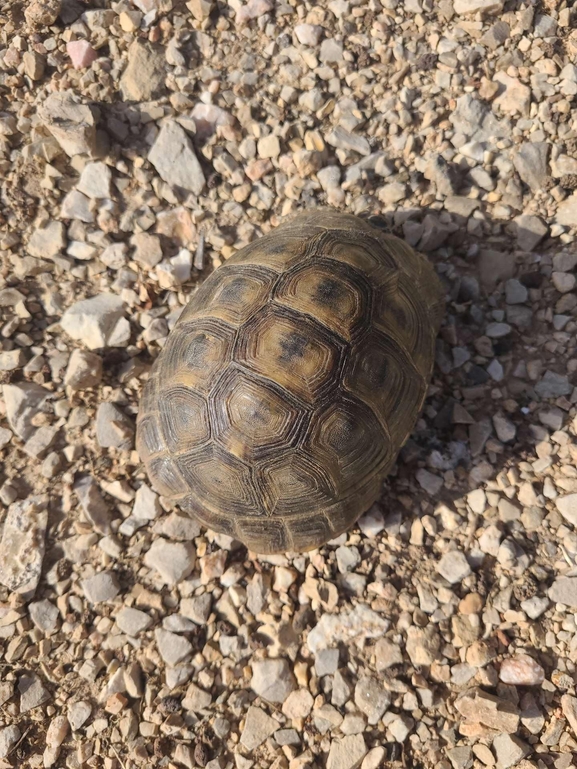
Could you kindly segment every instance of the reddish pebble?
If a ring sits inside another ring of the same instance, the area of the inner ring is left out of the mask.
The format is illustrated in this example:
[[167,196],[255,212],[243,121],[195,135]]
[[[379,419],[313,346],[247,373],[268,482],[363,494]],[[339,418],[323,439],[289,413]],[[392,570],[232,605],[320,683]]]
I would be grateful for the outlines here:
[[94,62],[99,55],[87,40],[79,40],[77,41],[69,42],[67,45],[67,51],[72,61],[73,67],[78,70],[90,66]]
[[542,684],[545,677],[544,669],[534,659],[527,655],[518,655],[512,658],[507,659],[502,662],[499,674],[500,680],[507,684],[522,686],[533,686]]

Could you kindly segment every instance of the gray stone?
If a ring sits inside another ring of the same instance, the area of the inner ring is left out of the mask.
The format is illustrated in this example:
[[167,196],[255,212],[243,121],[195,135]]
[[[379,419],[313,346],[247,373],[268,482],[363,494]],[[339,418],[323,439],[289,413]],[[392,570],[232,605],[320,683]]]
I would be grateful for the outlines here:
[[140,232],[133,235],[130,242],[134,249],[132,256],[134,260],[145,267],[150,268],[154,267],[162,260],[163,256],[160,239],[158,236],[150,234],[146,232]]
[[74,349],[70,357],[64,378],[65,385],[76,391],[95,386],[99,384],[102,379],[102,359],[97,354],[87,351],[79,349]]
[[286,700],[290,693],[296,689],[296,682],[287,660],[281,658],[276,659],[258,660],[252,661],[252,669],[251,688],[256,694],[273,703],[282,703]]
[[143,611],[128,607],[123,607],[116,617],[116,622],[121,631],[130,636],[135,637],[146,630],[152,625],[153,621],[149,615]]
[[340,126],[336,126],[326,137],[326,142],[337,149],[351,150],[362,155],[369,155],[371,151],[370,145],[367,139],[363,136],[351,133]]
[[110,533],[111,529],[112,514],[108,505],[103,498],[98,485],[94,478],[88,475],[83,475],[78,478],[74,485],[74,489],[78,497],[85,518],[98,533],[105,534]]
[[548,595],[551,600],[556,603],[564,604],[573,608],[577,608],[577,577],[558,577],[549,588]]
[[138,489],[136,493],[132,513],[135,518],[148,521],[158,518],[162,513],[162,509],[157,495],[148,485],[143,483]]
[[353,609],[342,611],[338,614],[331,614],[323,613],[318,623],[309,633],[307,640],[307,644],[311,652],[317,654],[319,650],[331,647],[340,643],[347,644],[354,641],[358,643],[366,639],[382,637],[389,627],[389,622],[364,604],[358,604]]
[[76,189],[91,199],[110,198],[112,194],[112,173],[110,167],[102,162],[94,162],[92,163],[87,163],[82,172],[78,183]]
[[321,43],[319,55],[320,62],[326,63],[337,63],[343,60],[343,44],[332,38],[327,38]]
[[66,195],[62,201],[60,212],[60,217],[63,219],[77,220],[86,223],[93,223],[95,219],[94,210],[95,204],[86,196],[77,190],[73,189]]
[[42,458],[53,443],[60,428],[45,425],[38,428],[30,438],[25,442],[23,449],[26,454],[32,458]]
[[130,337],[130,326],[124,315],[124,303],[120,297],[109,293],[102,293],[91,298],[75,302],[63,315],[59,325],[73,339],[80,341],[91,350],[108,347],[122,347],[127,345]]
[[[506,137],[509,132],[506,121],[499,121],[492,112],[486,102],[476,98],[471,94],[465,94],[457,99],[457,104],[456,108],[449,117],[456,130],[466,138],[473,141],[482,142],[487,142]],[[492,0],[470,0],[474,4],[481,2],[493,2]],[[503,4],[499,2],[494,2],[495,6]],[[465,4],[469,0],[464,0]]]
[[511,333],[511,328],[508,324],[500,322],[492,322],[487,325],[485,334],[490,338],[501,338]]
[[523,182],[524,182],[534,191],[542,190],[549,176],[548,161],[548,156],[550,148],[550,144],[546,142],[525,142],[514,157],[513,161],[516,169]]
[[20,712],[21,714],[38,707],[50,699],[50,694],[38,676],[33,673],[21,675],[18,682],[18,687],[20,694]]
[[163,582],[170,586],[176,585],[190,575],[194,567],[195,561],[195,551],[192,543],[171,543],[164,539],[156,539],[144,557],[144,562],[147,567],[156,570]]
[[513,422],[502,414],[495,414],[493,417],[493,423],[498,439],[503,442],[506,443],[514,440],[516,436],[516,428]]
[[160,628],[155,631],[155,637],[158,650],[164,662],[170,666],[174,666],[181,662],[190,656],[193,651],[193,646],[188,640],[179,635]]
[[94,115],[90,107],[82,103],[79,96],[72,91],[60,91],[50,95],[42,101],[38,109],[38,114],[41,121],[48,129],[61,146],[65,153],[72,157],[79,154],[90,154],[95,150],[96,142],[96,123]]
[[164,123],[148,155],[148,159],[165,182],[172,186],[184,189],[198,196],[203,191],[205,184],[204,174],[195,154],[192,143],[183,128],[174,119]]
[[518,279],[510,279],[505,283],[506,295],[506,300],[507,304],[518,304],[526,302],[528,298],[528,290]]
[[439,493],[443,486],[444,482],[442,478],[422,468],[416,472],[416,479],[422,489],[432,496],[435,496]]
[[540,217],[532,215],[523,214],[516,217],[514,221],[517,227],[517,246],[522,250],[532,252],[536,247],[548,233],[549,229]]
[[535,391],[541,398],[551,398],[569,395],[572,391],[572,387],[569,382],[567,377],[548,370],[541,379],[535,386]]
[[0,542],[0,582],[11,591],[30,597],[34,594],[40,578],[45,549],[45,536],[48,518],[47,505],[47,498],[42,496],[32,496],[25,500],[12,504],[8,509]]
[[40,411],[52,394],[42,386],[34,383],[5,384],[2,391],[6,409],[6,415],[10,426],[16,435],[24,441],[28,440],[37,429],[32,423],[34,416]]
[[66,231],[62,222],[53,220],[49,222],[46,226],[35,229],[26,247],[27,252],[32,256],[44,259],[48,259],[57,255],[66,247]]
[[55,632],[58,626],[58,622],[59,612],[56,606],[46,599],[40,601],[29,603],[29,613],[34,625],[46,635],[50,635]]
[[90,716],[92,712],[92,707],[90,703],[86,701],[80,700],[68,705],[68,720],[73,731],[76,731],[81,728]]
[[106,402],[100,404],[97,410],[96,417],[96,435],[99,446],[106,448],[112,447],[123,450],[132,450],[134,442],[134,425],[132,420],[123,413],[119,407],[112,403]]
[[366,715],[369,724],[376,725],[391,704],[391,694],[383,687],[383,683],[370,676],[362,676],[356,684],[354,695],[354,701],[360,711]]
[[553,269],[557,272],[571,272],[577,265],[577,253],[569,253],[563,252],[559,254],[556,254],[553,258]]
[[315,670],[318,677],[334,674],[338,668],[339,664],[339,649],[321,649],[315,656]]
[[570,523],[577,528],[577,493],[574,493],[559,497],[555,500],[557,509],[562,516]]
[[124,101],[148,101],[159,95],[164,89],[164,82],[166,75],[166,66],[163,53],[160,49],[140,40],[135,40],[128,49],[128,63],[120,80],[120,88]]
[[278,722],[266,714],[262,709],[252,705],[247,711],[244,728],[241,735],[240,742],[247,750],[252,751],[260,745],[278,729]]
[[103,571],[91,577],[82,580],[81,585],[83,591],[88,601],[92,604],[111,601],[117,596],[120,589],[116,576],[113,572]]
[[186,617],[190,619],[195,623],[202,626],[206,624],[210,615],[212,601],[212,597],[208,592],[191,598],[182,598],[180,604],[180,612]]
[[8,757],[11,752],[19,741],[21,737],[21,732],[19,727],[15,725],[10,725],[0,730],[0,759],[4,759]]
[[510,26],[506,22],[498,21],[490,27],[488,31],[481,37],[480,42],[491,50],[495,50],[504,43],[506,42],[510,34]]
[[507,769],[517,764],[530,753],[532,752],[531,746],[515,736],[508,734],[500,734],[493,740],[493,747],[497,760],[497,769]]
[[357,769],[361,764],[363,759],[367,753],[367,749],[362,734],[356,734],[343,737],[344,738],[332,740],[326,765],[326,769]]
[[153,530],[154,534],[160,535],[172,540],[191,541],[200,535],[200,526],[197,521],[187,516],[177,512],[174,512],[167,516],[162,518],[155,523]]
[[20,348],[16,348],[13,350],[4,352],[0,352],[0,371],[14,371],[23,367],[27,361],[26,353]]
[[442,576],[451,584],[455,584],[461,581],[471,573],[471,568],[464,554],[458,550],[453,550],[444,554],[436,567],[438,572]]
[[407,634],[406,651],[413,664],[417,666],[424,665],[430,665],[437,659],[439,650],[441,645],[441,638],[436,628],[432,624],[422,628],[415,626],[410,626],[407,630]]

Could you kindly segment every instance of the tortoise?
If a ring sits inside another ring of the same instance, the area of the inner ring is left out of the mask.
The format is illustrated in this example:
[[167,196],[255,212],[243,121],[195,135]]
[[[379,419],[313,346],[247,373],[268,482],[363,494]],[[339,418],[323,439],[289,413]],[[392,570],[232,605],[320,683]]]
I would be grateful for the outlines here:
[[237,252],[205,280],[186,306],[153,365],[142,396],[137,423],[137,447],[154,488],[212,530],[232,536],[257,553],[311,550],[346,531],[379,497],[384,479],[413,429],[425,397],[433,368],[435,343],[444,307],[442,286],[428,259],[368,220],[327,208],[300,214]]

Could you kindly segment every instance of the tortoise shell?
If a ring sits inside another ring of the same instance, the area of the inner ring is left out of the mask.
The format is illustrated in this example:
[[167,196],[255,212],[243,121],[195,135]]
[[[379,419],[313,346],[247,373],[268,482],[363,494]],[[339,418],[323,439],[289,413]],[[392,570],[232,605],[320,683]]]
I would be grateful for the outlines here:
[[155,489],[211,529],[235,537],[256,553],[310,550],[346,531],[379,495],[383,481],[414,426],[425,396],[433,367],[435,339],[442,317],[443,291],[431,264],[399,239],[354,216],[324,209],[302,214],[239,251],[209,277],[192,296],[154,364],[144,390],[137,425],[137,447]]

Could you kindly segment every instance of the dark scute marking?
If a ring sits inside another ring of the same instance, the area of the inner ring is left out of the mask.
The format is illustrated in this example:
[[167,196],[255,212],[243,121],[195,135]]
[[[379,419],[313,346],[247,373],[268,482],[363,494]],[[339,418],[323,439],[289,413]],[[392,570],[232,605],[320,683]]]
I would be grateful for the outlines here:
[[192,341],[186,352],[186,362],[195,367],[200,367],[204,362],[208,352],[210,343],[208,337],[203,333],[201,333]]
[[334,431],[332,438],[332,444],[335,451],[345,451],[357,434],[358,426],[352,416],[347,416],[345,419],[341,420],[338,426],[338,429]]
[[371,384],[377,387],[383,386],[385,383],[388,375],[389,365],[386,357],[382,357],[376,361],[374,365],[370,366],[368,370]]
[[330,306],[337,301],[343,296],[343,290],[342,286],[338,281],[331,278],[324,278],[318,285],[315,294],[315,300],[321,304]]
[[298,358],[302,358],[305,352],[307,345],[307,339],[297,332],[293,332],[288,335],[280,342],[282,350],[279,360],[286,363]]
[[220,294],[219,299],[225,302],[235,301],[241,298],[245,292],[246,282],[242,277],[235,277],[234,279],[226,284]]

